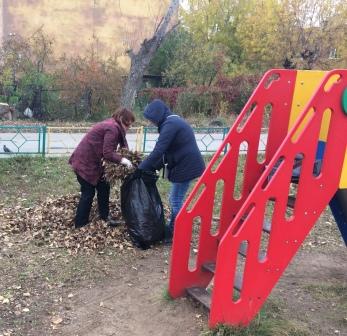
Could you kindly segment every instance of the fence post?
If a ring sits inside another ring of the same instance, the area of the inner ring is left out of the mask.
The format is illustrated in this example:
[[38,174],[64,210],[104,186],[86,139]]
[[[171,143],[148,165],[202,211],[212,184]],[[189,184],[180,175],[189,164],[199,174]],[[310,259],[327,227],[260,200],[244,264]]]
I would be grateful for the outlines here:
[[42,156],[45,157],[46,151],[46,140],[47,126],[45,125],[43,126],[42,127]]
[[135,151],[140,152],[143,146],[142,141],[143,143],[143,132],[144,128],[145,127],[141,126],[137,128],[136,135],[135,147]]
[[38,126],[38,142],[37,153],[40,154],[41,152],[41,135],[42,131],[41,130],[41,126]]
[[[224,141],[225,137],[229,130],[229,129],[228,127],[224,127],[223,130],[223,136],[222,140]],[[224,151],[224,156],[227,152],[228,146],[225,146]]]
[[147,134],[147,127],[144,127],[144,135],[143,140],[144,138],[143,143],[143,148],[142,152],[145,153],[146,142]]

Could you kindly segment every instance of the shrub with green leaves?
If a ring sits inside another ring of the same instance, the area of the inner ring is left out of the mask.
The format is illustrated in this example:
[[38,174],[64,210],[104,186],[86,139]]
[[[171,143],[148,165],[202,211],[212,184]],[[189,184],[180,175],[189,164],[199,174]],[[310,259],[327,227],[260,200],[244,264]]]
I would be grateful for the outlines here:
[[178,97],[175,112],[184,117],[195,115],[202,115],[209,116],[215,113],[213,111],[212,99],[211,94],[207,92],[202,94],[198,92],[190,91],[192,92],[182,92]]

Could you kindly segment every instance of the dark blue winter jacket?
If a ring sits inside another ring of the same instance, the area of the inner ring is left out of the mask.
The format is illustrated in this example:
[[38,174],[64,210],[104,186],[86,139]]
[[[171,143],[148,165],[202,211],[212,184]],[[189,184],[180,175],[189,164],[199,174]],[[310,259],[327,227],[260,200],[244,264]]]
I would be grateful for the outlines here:
[[169,173],[168,177],[171,182],[183,182],[188,181],[200,176],[205,169],[205,165],[195,139],[194,133],[190,125],[182,118],[171,113],[170,109],[160,100],[156,99],[148,105],[144,112],[144,117],[158,126],[159,138],[151,154],[140,164],[139,169],[154,171],[163,167],[164,163],[168,164]]

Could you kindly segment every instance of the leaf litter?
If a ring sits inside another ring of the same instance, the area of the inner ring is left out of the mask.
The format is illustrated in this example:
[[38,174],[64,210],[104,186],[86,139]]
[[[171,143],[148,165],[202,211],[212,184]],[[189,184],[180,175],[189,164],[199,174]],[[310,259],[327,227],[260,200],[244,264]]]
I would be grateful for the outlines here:
[[108,247],[112,247],[122,251],[133,250],[133,246],[128,235],[126,227],[122,221],[122,217],[120,207],[120,185],[125,178],[136,169],[142,158],[142,154],[123,149],[119,152],[122,156],[126,157],[133,163],[134,167],[130,169],[125,166],[104,161],[103,164],[105,172],[105,177],[112,187],[110,203],[110,214],[113,219],[118,220],[123,224],[116,227],[111,227],[104,221],[99,219],[96,200],[93,202],[88,225],[78,229],[74,228],[74,220],[77,207],[80,198],[80,194],[70,194],[54,198],[49,198],[37,205],[32,207],[25,207],[20,205],[13,207],[0,206],[0,216],[3,220],[0,224],[0,241],[9,244],[9,235],[19,234],[24,236],[22,238],[27,240],[34,239],[37,245],[46,245],[57,248],[66,248],[70,254],[76,254],[80,252],[89,252],[95,250],[102,250]]

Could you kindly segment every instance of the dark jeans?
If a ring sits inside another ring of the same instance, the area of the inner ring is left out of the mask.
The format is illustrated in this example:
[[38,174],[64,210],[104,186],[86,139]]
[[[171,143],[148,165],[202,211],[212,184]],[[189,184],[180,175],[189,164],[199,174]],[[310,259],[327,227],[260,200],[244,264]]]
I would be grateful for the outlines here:
[[187,182],[176,183],[172,183],[170,191],[169,199],[171,210],[171,212],[170,221],[165,233],[166,238],[170,238],[172,236],[174,229],[175,220],[177,215],[182,207],[185,196],[188,189],[191,181],[185,181]]
[[76,173],[77,179],[81,186],[81,195],[79,203],[77,209],[75,220],[75,227],[78,228],[84,226],[88,223],[93,200],[95,193],[95,189],[97,192],[97,196],[99,215],[101,219],[107,220],[109,213],[109,205],[110,187],[109,183],[104,180],[100,180],[96,186],[94,186],[86,181],[80,176]]

